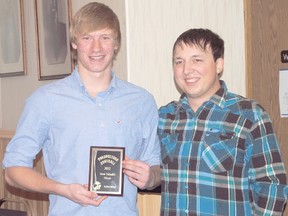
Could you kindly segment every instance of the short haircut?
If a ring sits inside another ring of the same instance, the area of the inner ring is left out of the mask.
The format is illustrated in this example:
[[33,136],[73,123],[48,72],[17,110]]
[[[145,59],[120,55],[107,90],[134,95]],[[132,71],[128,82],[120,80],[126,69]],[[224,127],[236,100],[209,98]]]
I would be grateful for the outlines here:
[[70,39],[71,43],[76,43],[78,33],[79,35],[84,34],[95,31],[107,28],[112,30],[115,34],[117,44],[119,48],[117,49],[119,50],[121,43],[121,34],[119,21],[117,15],[113,11],[113,10],[104,4],[96,2],[91,2],[81,8],[75,15],[72,20],[70,27]]
[[194,45],[199,47],[206,51],[209,46],[211,48],[214,60],[215,61],[219,58],[224,58],[224,42],[222,38],[220,36],[208,29],[204,29],[200,28],[198,29],[190,29],[182,33],[177,39],[174,44],[173,49],[173,54],[174,54],[176,46],[182,46],[182,42],[183,43],[187,45],[192,46]]

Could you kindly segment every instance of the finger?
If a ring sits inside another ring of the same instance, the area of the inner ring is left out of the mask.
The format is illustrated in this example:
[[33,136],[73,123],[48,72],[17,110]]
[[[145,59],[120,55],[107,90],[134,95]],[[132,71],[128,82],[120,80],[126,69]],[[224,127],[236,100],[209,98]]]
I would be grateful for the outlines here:
[[124,160],[123,167],[127,168],[125,167],[129,167],[130,169],[137,168],[146,169],[144,170],[149,169],[149,165],[141,161],[137,160],[126,160],[125,162]]
[[128,178],[132,183],[137,185],[138,187],[139,183],[141,185],[145,185],[147,181],[148,177],[147,179],[147,176],[140,174],[138,174],[134,172],[132,172],[128,170],[127,170],[123,173],[125,174],[129,177]]
[[128,178],[130,182],[136,186],[141,189],[144,189],[145,187],[145,183],[141,181],[138,180],[140,179],[129,178],[131,177]]
[[122,165],[125,166],[126,165],[133,164],[133,160],[131,160],[126,157],[125,156],[125,160],[123,160]]
[[123,164],[123,168],[131,170],[135,170],[133,171],[138,170],[139,172],[139,169],[144,169],[144,167],[142,163],[138,161],[134,160],[128,160],[130,161],[125,161]]
[[98,198],[91,201],[91,205],[98,206],[106,199],[109,197],[107,196],[102,196],[98,197]]
[[85,206],[89,205],[98,206],[102,203],[102,201],[106,199],[108,197],[106,196],[97,196],[97,194],[95,198],[95,196],[90,197],[86,197],[85,200],[82,205]]
[[125,174],[129,177],[131,178],[138,179],[140,178],[140,174],[141,173],[135,172],[135,170],[124,169],[123,172]]
[[82,190],[79,194],[83,196],[84,197],[88,198],[89,199],[96,199],[98,196],[98,194],[92,191],[90,191],[89,192],[88,187],[87,185],[83,185],[84,190]]

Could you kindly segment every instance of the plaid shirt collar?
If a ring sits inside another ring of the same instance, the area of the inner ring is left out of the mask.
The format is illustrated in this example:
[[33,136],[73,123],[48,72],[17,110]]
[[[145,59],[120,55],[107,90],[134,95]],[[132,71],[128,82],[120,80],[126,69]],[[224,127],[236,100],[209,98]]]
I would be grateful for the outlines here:
[[[226,103],[226,97],[228,90],[224,81],[220,80],[221,87],[218,89],[214,95],[212,95],[209,101],[213,103],[223,109],[225,107]],[[178,102],[177,101],[176,109],[177,111],[191,109],[188,102],[188,99],[185,93],[183,93],[180,98]]]

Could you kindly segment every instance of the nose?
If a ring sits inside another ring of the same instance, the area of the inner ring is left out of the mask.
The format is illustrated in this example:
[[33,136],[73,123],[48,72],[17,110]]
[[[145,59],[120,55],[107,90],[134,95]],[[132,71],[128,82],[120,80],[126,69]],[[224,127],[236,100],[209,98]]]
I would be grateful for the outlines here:
[[184,74],[187,75],[194,72],[194,68],[193,70],[194,66],[193,68],[193,63],[189,62],[185,62],[183,70],[184,70]]
[[96,51],[98,51],[102,49],[102,45],[100,39],[95,39],[97,38],[93,39],[91,46],[91,50],[95,52]]

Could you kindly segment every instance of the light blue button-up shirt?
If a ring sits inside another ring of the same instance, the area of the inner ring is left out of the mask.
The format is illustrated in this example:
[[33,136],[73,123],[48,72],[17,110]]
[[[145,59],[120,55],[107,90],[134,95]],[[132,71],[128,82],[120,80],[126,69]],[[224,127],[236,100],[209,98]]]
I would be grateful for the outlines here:
[[[89,160],[90,146],[114,146],[125,147],[125,154],[132,159],[141,160],[151,165],[160,165],[160,146],[157,135],[158,114],[157,107],[152,95],[145,90],[130,83],[119,79],[112,72],[112,80],[107,90],[98,94],[96,98],[91,97],[86,90],[76,69],[70,76],[39,88],[27,100],[15,134],[8,146],[3,161],[3,167],[20,166],[31,167],[38,152],[42,149],[46,172],[48,177],[62,183],[73,183],[88,184],[89,172]],[[103,215],[107,216],[126,215],[132,216],[138,214],[136,202],[137,194],[137,189],[125,176],[124,181],[124,197],[110,197],[102,202],[99,207],[90,206],[84,207],[63,197],[55,195],[49,195],[50,203],[49,216],[55,216],[71,215],[78,216]]]

